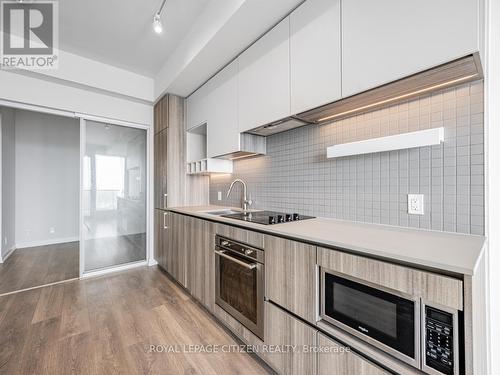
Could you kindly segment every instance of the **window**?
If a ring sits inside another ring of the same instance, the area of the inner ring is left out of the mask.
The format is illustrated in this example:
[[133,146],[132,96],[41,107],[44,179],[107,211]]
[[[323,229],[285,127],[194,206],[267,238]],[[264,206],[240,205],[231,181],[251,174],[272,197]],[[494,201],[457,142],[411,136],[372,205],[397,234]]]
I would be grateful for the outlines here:
[[95,155],[96,185],[96,210],[100,211],[117,210],[117,197],[124,197],[125,175],[125,158],[116,156],[99,155]]

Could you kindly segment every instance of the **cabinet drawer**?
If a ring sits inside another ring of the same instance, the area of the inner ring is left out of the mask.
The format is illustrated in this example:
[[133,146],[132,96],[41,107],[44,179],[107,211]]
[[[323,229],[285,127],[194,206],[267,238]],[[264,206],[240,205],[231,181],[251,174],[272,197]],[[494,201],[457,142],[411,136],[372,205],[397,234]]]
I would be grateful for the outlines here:
[[324,351],[320,350],[318,356],[318,375],[329,375],[333,374],[346,375],[391,375],[391,373],[377,366],[363,357],[352,351],[344,351],[344,347],[321,333],[318,333],[318,346],[321,348],[327,348]]
[[316,275],[316,247],[298,242],[266,235],[264,241],[265,256],[266,292],[266,298],[272,301],[297,315],[314,324],[316,321],[316,292],[317,288]]
[[221,224],[217,224],[216,229],[216,234],[221,236],[253,246],[262,249],[264,246],[264,235],[261,233],[247,230],[236,227]]
[[[282,352],[272,353],[266,353],[265,359],[279,374],[286,375],[316,375],[317,359],[316,353],[305,350],[307,348],[313,348],[316,344],[317,331],[308,325],[295,318],[279,308],[267,302],[265,307],[266,313],[265,345],[281,346],[288,349]],[[342,374],[340,373],[330,372],[330,374]]]

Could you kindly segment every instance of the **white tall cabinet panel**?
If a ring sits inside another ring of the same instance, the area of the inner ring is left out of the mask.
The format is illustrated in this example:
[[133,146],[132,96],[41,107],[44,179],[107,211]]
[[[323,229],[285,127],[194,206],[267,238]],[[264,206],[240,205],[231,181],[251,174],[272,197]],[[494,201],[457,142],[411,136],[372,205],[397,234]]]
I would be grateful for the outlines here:
[[341,99],[341,21],[340,0],[307,0],[290,15],[290,52],[291,86],[291,112],[294,114]]
[[236,59],[209,81],[212,88],[208,101],[207,151],[207,156],[210,158],[227,154],[239,150],[238,108],[238,82],[237,78],[238,70],[238,65]]
[[342,2],[343,73],[342,92],[344,97],[372,88],[463,56],[479,50],[478,14],[479,10],[478,0],[423,0],[419,1],[407,0],[350,0]]
[[239,107],[239,127],[241,132],[254,128],[290,115],[290,73],[289,50],[289,19],[288,16],[238,57],[239,66],[238,83]]

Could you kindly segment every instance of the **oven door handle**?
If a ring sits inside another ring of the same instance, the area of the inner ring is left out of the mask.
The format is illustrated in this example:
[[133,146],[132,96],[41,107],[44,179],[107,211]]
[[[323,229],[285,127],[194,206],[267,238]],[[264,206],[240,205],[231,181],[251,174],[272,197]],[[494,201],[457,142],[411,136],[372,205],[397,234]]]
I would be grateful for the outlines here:
[[238,264],[250,270],[251,270],[257,267],[257,264],[253,263],[250,264],[237,259],[226,254],[226,251],[221,251],[215,250],[215,253],[220,256],[225,258]]

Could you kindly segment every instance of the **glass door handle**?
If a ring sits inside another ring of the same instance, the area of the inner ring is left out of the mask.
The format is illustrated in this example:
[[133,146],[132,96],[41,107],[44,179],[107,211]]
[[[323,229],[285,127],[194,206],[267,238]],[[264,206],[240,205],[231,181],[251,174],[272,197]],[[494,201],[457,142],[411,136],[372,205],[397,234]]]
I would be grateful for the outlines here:
[[220,251],[216,250],[215,251],[216,254],[242,266],[250,270],[251,270],[257,267],[257,264],[253,263],[250,264],[239,260],[226,254],[224,251]]

